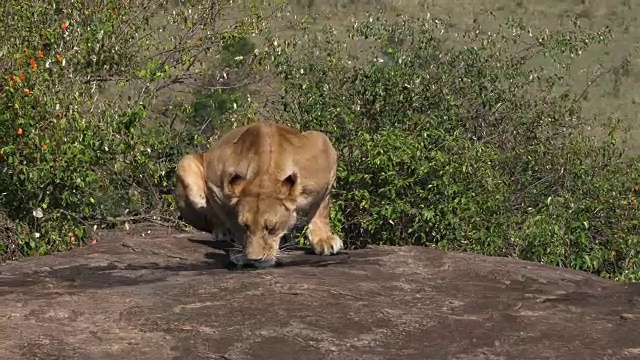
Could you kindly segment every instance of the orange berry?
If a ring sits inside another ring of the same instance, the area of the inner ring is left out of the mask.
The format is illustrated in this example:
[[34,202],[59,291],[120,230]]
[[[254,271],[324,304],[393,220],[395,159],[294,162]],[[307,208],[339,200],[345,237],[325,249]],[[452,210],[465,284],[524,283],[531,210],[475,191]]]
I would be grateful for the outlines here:
[[66,31],[68,26],[66,22],[62,22],[61,27],[62,30],[65,31]]
[[38,57],[43,58],[44,58],[45,54],[44,56],[44,53],[41,51],[38,52]]
[[56,57],[61,63],[63,61],[63,57],[59,54],[57,54]]
[[47,145],[45,144],[43,144],[42,148],[45,152],[47,149]]
[[19,77],[19,79],[22,83],[25,79],[25,78],[23,74],[22,73]]
[[22,128],[18,128],[16,132],[17,136],[18,134],[19,136],[23,134],[23,130]]
[[35,71],[39,68],[38,67],[37,64],[34,58],[32,58],[34,57],[30,58],[30,64],[34,72]]

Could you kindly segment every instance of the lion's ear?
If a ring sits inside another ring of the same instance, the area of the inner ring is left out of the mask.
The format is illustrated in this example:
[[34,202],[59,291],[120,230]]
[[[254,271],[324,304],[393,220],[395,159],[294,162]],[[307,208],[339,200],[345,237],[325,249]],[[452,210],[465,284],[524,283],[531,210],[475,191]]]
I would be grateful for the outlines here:
[[290,208],[295,208],[295,204],[296,204],[299,197],[299,192],[298,175],[295,171],[290,174],[282,180],[282,187],[285,193],[285,205]]
[[246,180],[244,177],[236,173],[234,173],[229,176],[225,182],[225,192],[231,197],[238,197]]
[[298,181],[298,175],[296,172],[292,172],[291,174],[286,177],[282,180],[282,184],[283,188],[288,195],[292,197],[297,197]]
[[282,183],[285,188],[290,191],[292,189],[293,189],[297,182],[298,178],[298,176],[296,172],[292,172],[291,174],[286,177],[282,180]]

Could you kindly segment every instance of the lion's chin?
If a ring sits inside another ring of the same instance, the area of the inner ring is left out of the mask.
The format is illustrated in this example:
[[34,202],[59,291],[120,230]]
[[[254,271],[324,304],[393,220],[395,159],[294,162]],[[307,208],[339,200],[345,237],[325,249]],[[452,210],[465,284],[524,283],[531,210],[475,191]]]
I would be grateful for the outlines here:
[[262,260],[248,259],[244,254],[240,253],[234,255],[230,253],[229,264],[231,267],[241,269],[239,268],[250,269],[264,269],[274,267],[276,264],[276,259],[266,259]]

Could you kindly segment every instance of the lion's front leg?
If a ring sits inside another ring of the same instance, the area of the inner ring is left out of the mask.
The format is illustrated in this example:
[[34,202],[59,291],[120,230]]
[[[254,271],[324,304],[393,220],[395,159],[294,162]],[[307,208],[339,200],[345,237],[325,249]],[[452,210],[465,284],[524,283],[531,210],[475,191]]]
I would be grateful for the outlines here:
[[317,255],[328,255],[335,254],[343,248],[343,242],[337,235],[333,234],[330,225],[330,207],[330,196],[328,193],[322,201],[315,213],[308,214],[311,218],[308,228],[307,234],[312,248]]
[[228,223],[221,215],[220,205],[215,198],[207,199],[207,192],[204,168],[204,157],[202,153],[192,153],[184,156],[179,162],[177,166],[177,182],[175,191],[175,195],[177,207],[182,218],[186,223],[200,231],[211,233],[211,237],[213,241],[235,242],[236,239],[232,230],[228,228]]
[[184,221],[191,226],[201,231],[212,232],[213,225],[209,207],[207,203],[204,178],[203,155],[200,153],[192,153],[184,156],[179,162],[177,166],[177,182],[175,192],[176,205],[179,213]]

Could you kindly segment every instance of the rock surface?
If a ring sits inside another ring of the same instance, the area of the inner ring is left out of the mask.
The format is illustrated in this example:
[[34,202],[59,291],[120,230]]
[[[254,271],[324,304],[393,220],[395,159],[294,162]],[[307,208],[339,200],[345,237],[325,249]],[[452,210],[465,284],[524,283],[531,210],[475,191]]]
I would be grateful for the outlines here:
[[124,360],[205,359],[231,360],[252,359],[374,359],[640,359],[640,284],[626,286],[580,272],[515,260],[413,247],[397,248],[375,247],[323,258],[298,252],[288,254],[281,267],[257,271],[230,271],[225,269],[226,257],[219,244],[208,241],[205,233],[115,239],[65,253],[13,262],[0,267],[0,359]]

